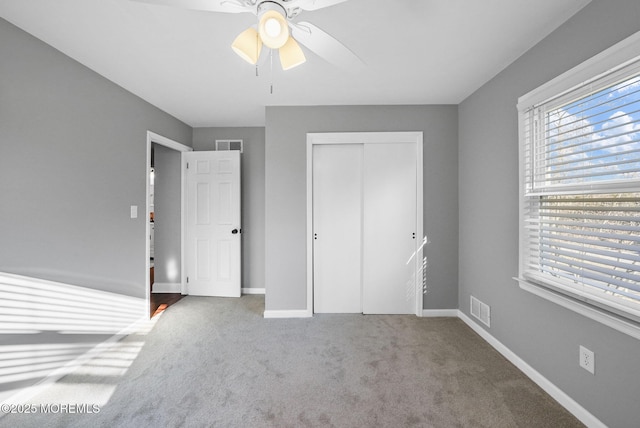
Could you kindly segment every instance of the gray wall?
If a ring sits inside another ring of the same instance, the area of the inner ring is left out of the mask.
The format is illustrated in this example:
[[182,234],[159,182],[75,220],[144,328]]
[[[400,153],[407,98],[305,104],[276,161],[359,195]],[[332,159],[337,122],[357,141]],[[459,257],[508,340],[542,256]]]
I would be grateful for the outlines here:
[[242,288],[264,288],[265,260],[265,240],[265,129],[261,127],[248,127],[246,128],[194,128],[193,133],[193,148],[198,151],[215,149],[215,140],[234,139],[243,139],[244,151],[241,157],[241,188],[242,196],[241,200],[242,218]]
[[457,168],[457,132],[458,122],[456,106],[330,106],[326,107],[266,107],[266,265],[265,281],[266,293],[265,310],[306,310],[306,132],[349,132],[422,131],[424,135],[424,229],[431,242],[426,249],[429,262],[427,276],[430,292],[424,298],[424,309],[438,309],[457,308],[458,231]]
[[[638,411],[637,394],[640,383],[640,371],[637,366],[640,353],[640,342],[563,308],[521,290],[512,278],[518,271],[518,161],[517,98],[616,43],[640,29],[640,3],[636,0],[595,0],[584,9],[470,97],[459,106],[459,149],[460,267],[459,306],[468,315],[470,294],[489,304],[492,310],[491,334],[607,425],[613,427],[638,426]],[[596,375],[592,376],[578,366],[578,346],[582,344],[596,353]]]
[[[148,239],[145,232],[146,174],[146,131],[150,130],[186,144],[191,144],[192,132],[190,127],[154,107],[0,18],[0,221],[0,271],[30,275],[140,297],[145,296],[145,248]],[[130,205],[138,205],[139,218],[130,220]]]
[[182,175],[181,160],[181,153],[158,144],[153,144],[155,172],[154,199],[154,281],[158,283],[180,284],[181,280],[180,272],[181,254],[181,179]]

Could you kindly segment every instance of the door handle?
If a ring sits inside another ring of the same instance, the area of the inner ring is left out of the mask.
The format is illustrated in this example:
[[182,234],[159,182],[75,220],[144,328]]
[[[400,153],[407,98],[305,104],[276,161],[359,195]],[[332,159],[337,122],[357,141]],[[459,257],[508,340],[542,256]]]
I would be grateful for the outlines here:
[[237,234],[239,233],[239,229],[235,228],[237,229],[234,229],[230,232],[233,234]]

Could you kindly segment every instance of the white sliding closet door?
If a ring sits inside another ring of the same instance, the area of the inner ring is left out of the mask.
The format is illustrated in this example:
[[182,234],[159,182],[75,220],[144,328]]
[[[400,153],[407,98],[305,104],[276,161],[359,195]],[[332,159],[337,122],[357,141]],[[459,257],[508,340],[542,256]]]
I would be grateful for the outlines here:
[[394,144],[366,144],[364,147],[363,244],[363,313],[368,314],[408,314],[415,312],[415,295],[416,207],[416,177],[417,171],[415,143],[396,143]]
[[416,302],[415,277],[416,273],[417,211],[417,143],[365,143],[358,144],[318,144],[312,146],[313,266],[313,312],[384,314],[415,314]]
[[314,313],[362,313],[361,292],[361,271],[362,168],[363,146],[359,144],[341,144],[339,145],[317,145],[313,147],[313,206],[314,228]]

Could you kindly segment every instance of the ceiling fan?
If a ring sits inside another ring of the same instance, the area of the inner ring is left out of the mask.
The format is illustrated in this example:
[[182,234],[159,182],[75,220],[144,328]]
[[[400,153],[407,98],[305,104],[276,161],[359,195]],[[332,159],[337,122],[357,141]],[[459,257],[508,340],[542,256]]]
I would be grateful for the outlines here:
[[232,49],[242,58],[253,65],[258,63],[263,45],[278,52],[282,68],[288,70],[305,62],[306,58],[298,42],[308,49],[332,64],[347,69],[354,69],[364,64],[356,55],[339,41],[309,22],[296,22],[292,21],[303,11],[312,11],[342,3],[348,0],[132,0],[139,2],[213,12],[230,13],[252,13],[258,17],[257,25],[250,27],[238,35],[232,43]]

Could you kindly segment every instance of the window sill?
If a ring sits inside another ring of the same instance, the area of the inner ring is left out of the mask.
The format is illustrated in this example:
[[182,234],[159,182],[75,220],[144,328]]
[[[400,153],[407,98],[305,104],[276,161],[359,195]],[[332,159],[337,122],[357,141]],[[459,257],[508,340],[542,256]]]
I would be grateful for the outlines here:
[[550,301],[584,316],[630,336],[636,339],[640,340],[640,324],[620,317],[606,311],[557,292],[522,278],[513,277],[519,284],[520,288],[546,300]]

